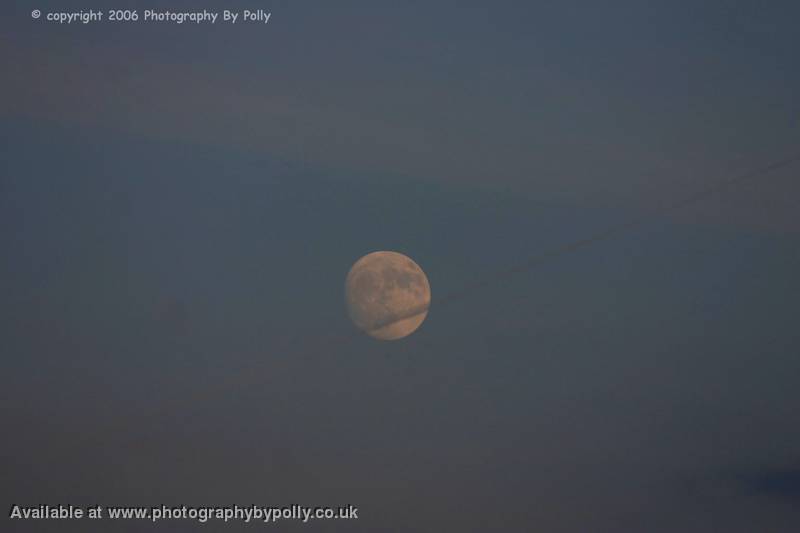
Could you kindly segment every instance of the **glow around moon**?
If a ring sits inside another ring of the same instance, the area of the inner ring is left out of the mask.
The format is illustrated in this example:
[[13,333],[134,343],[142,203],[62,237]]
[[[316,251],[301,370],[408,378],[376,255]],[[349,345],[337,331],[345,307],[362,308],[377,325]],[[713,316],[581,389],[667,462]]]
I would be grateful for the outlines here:
[[402,338],[414,332],[426,318],[431,298],[430,288],[426,275],[414,261],[402,254],[389,251],[377,251],[364,256],[353,265],[348,274],[345,285],[346,301],[349,316],[358,328],[375,338],[383,340],[393,340]]

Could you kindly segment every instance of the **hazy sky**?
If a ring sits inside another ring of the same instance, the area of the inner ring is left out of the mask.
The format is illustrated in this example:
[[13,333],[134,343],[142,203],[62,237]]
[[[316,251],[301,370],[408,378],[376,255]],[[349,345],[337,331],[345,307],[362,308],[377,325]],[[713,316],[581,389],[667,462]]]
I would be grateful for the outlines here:
[[[799,153],[800,96],[800,8],[793,2],[417,2],[213,2],[199,8],[271,10],[269,25],[56,25],[30,19],[31,2],[11,1],[0,9],[0,311],[2,416],[0,504],[209,505],[358,505],[359,521],[278,526],[316,531],[795,532],[800,526],[800,301],[800,165],[784,167],[665,217],[657,209],[718,181]],[[344,275],[358,257],[378,249],[405,252],[427,272],[434,300],[422,328],[401,342],[382,343],[356,333],[344,310]],[[533,256],[642,214],[653,214],[650,223],[463,296],[464,288]],[[8,531],[143,531],[142,523],[4,523]],[[44,12],[100,6],[41,0],[34,6]],[[170,522],[152,529],[195,531],[193,522]],[[152,3],[124,1],[105,7],[149,9]],[[454,293],[463,297],[437,309],[437,301]],[[174,0],[168,8],[197,7],[196,2]]]

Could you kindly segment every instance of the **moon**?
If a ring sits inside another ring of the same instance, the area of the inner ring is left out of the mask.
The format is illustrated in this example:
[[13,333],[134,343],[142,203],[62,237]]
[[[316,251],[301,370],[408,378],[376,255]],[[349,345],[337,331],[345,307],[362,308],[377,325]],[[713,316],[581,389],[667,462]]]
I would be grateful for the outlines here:
[[376,251],[363,256],[353,264],[347,276],[345,284],[345,298],[349,316],[356,326],[372,337],[382,340],[395,340],[408,336],[420,326],[427,316],[431,297],[430,287],[425,273],[412,259],[400,253],[389,251]]

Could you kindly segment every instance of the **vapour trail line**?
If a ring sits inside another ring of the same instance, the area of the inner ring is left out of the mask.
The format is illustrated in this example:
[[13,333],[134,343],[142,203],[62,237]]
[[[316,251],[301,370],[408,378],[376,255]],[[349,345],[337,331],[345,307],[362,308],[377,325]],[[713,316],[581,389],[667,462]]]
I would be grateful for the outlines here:
[[[435,308],[444,307],[458,302],[481,290],[489,288],[492,284],[524,274],[550,261],[624,233],[635,229],[661,216],[695,203],[729,188],[787,167],[800,161],[800,153],[724,180],[719,180],[688,196],[674,200],[659,208],[603,230],[532,256],[521,262],[487,276],[481,277],[457,290],[445,295],[433,303]],[[344,332],[301,340],[296,337],[280,350],[286,352],[282,355],[276,354],[277,357],[289,360],[312,353],[318,354],[331,348],[345,346],[363,336],[362,332],[353,330],[347,333]],[[263,373],[263,359],[259,359],[235,373],[217,381],[213,389],[219,392],[233,388],[240,389],[249,385],[264,384],[264,380],[280,380],[287,379],[286,373],[292,374],[291,370],[284,369],[280,376],[273,375],[274,371],[268,374]],[[386,322],[382,327],[429,310],[430,305],[410,310],[402,316]],[[183,398],[185,405],[192,405],[200,397],[194,395]],[[205,389],[197,393],[206,398],[212,391]]]

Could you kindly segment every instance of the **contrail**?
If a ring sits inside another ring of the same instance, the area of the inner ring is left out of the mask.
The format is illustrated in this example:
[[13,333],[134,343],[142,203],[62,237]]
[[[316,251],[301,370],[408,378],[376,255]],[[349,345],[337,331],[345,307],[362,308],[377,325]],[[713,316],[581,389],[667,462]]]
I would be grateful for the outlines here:
[[410,308],[401,313],[376,322],[369,327],[366,331],[370,332],[374,332],[388,326],[406,319],[425,313],[429,310],[430,303],[425,303]]
[[[787,167],[800,161],[800,153],[736,176],[716,182],[690,195],[666,204],[650,214],[638,216],[587,236],[531,256],[526,260],[486,276],[478,278],[457,290],[445,295],[434,302],[435,308],[446,307],[491,286],[495,283],[519,276],[533,270],[548,261],[553,260],[635,229],[659,216],[698,202],[726,189]],[[265,386],[280,383],[288,379],[297,379],[306,370],[295,366],[287,369],[281,365],[264,369],[264,359],[260,358],[249,364],[245,363],[242,368],[217,378],[213,387],[204,387],[191,394],[180,396],[170,407],[162,402],[159,411],[179,409],[182,416],[211,395],[256,385]],[[323,353],[333,347],[343,347],[361,336],[361,332],[351,331],[327,336],[318,336],[300,341],[291,341],[283,348],[290,359],[302,365],[297,359],[302,359],[303,355]],[[426,311],[429,305],[413,309],[379,327],[384,327],[392,323]],[[134,448],[135,442],[122,442],[120,448]],[[145,413],[145,420],[149,420],[158,413]]]
[[[443,296],[434,303],[436,308],[450,305],[491,286],[495,283],[524,274],[547,262],[635,229],[659,216],[698,202],[726,189],[787,167],[800,161],[800,153],[736,176],[716,182],[688,196],[666,204],[650,214],[637,216],[617,225],[532,256],[524,261],[475,280],[459,289]],[[251,364],[246,364],[239,370],[218,378],[212,390],[203,388],[196,393],[179,397],[171,409],[190,409],[198,405],[197,401],[206,398],[211,394],[256,385],[279,383],[287,379],[296,379],[303,374],[298,368],[270,368],[268,372],[263,367],[264,359],[259,359]],[[361,332],[352,332],[314,338],[300,342],[290,341],[286,347],[295,357],[310,353],[317,354],[334,346],[344,346],[361,336]],[[427,305],[410,311],[381,326],[382,327],[429,310]],[[122,442],[120,448],[134,448],[134,442]],[[154,413],[145,413],[146,419],[150,419]],[[159,411],[170,408],[162,404]]]

